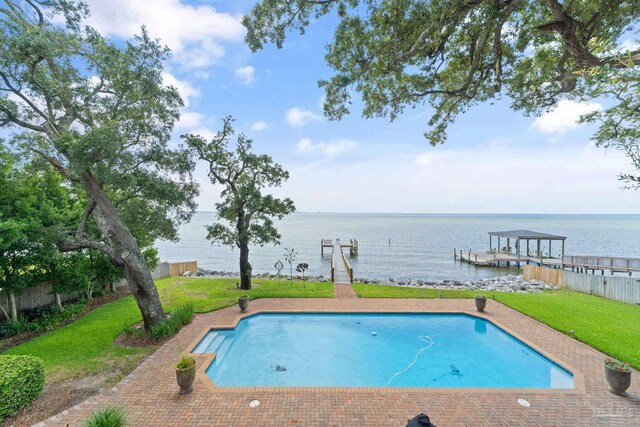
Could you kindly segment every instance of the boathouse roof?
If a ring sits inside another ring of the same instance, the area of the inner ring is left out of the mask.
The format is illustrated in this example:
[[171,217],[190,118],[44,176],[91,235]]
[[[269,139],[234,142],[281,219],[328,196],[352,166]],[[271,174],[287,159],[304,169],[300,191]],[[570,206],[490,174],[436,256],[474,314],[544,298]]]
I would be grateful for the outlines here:
[[512,238],[526,240],[565,240],[566,236],[555,235],[533,231],[527,230],[511,230],[509,231],[497,231],[489,232],[489,236],[496,236],[508,238]]

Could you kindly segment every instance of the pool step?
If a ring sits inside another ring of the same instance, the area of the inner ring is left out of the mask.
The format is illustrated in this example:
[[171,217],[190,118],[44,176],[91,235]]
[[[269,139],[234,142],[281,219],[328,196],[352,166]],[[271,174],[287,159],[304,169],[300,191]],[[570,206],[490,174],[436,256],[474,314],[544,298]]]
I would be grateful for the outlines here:
[[224,357],[227,351],[231,345],[233,341],[234,340],[230,337],[225,337],[222,342],[218,348],[216,352],[216,356],[217,362],[219,364]]
[[221,344],[225,341],[226,335],[217,333],[210,333],[203,339],[193,351],[195,353],[216,353]]

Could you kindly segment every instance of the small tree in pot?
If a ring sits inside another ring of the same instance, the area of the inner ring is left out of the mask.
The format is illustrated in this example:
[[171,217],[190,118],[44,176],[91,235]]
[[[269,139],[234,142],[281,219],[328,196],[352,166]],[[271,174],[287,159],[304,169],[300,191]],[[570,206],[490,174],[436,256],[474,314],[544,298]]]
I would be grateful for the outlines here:
[[193,385],[196,375],[196,364],[195,359],[191,356],[185,356],[187,355],[181,357],[180,361],[176,364],[176,376],[177,382],[180,388],[180,394],[185,395],[191,393],[193,390]]
[[627,396],[626,390],[629,388],[631,379],[631,368],[627,365],[617,360],[610,358],[606,358],[604,361],[604,365],[605,377],[609,386],[609,390],[613,393],[622,396]]

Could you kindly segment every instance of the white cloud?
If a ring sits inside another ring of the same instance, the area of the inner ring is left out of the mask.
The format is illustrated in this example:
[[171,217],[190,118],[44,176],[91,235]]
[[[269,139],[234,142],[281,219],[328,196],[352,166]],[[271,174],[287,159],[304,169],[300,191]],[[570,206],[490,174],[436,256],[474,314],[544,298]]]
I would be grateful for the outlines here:
[[581,116],[585,114],[603,109],[602,105],[594,102],[577,102],[569,100],[561,100],[553,109],[534,120],[532,127],[543,133],[552,134],[563,134],[567,131],[578,127],[578,121]]
[[251,130],[258,131],[260,131],[268,129],[271,125],[272,124],[264,120],[259,120],[251,125]]
[[309,122],[321,119],[321,116],[314,113],[309,110],[306,110],[296,106],[289,109],[285,114],[285,118],[288,123],[292,126],[296,127],[300,127],[304,125]]
[[433,156],[429,153],[422,153],[417,156],[415,160],[416,165],[423,167],[428,167],[432,165],[434,161]]
[[619,50],[623,52],[628,51],[634,51],[640,48],[640,41],[631,39],[626,39],[621,42],[621,43],[619,47]]
[[198,128],[200,129],[195,129],[188,132],[191,134],[198,135],[202,137],[206,140],[210,140],[214,138],[216,136],[217,132],[214,131],[206,128]]
[[102,33],[129,39],[139,33],[142,26],[146,26],[151,36],[159,39],[175,53],[175,59],[190,68],[207,67],[225,54],[221,43],[225,41],[239,41],[243,39],[245,30],[241,23],[241,16],[219,12],[211,6],[205,4],[189,5],[180,0],[155,0],[151,3],[143,1],[121,0],[88,0],[91,12],[88,23]]
[[247,65],[247,66],[239,68],[235,70],[235,75],[246,85],[251,85],[255,78],[254,73],[255,75],[255,69],[252,65]]
[[182,112],[179,120],[174,127],[177,129],[192,129],[200,126],[203,116],[201,113],[193,112]]
[[349,140],[343,139],[335,141],[314,143],[308,138],[302,138],[297,145],[297,151],[304,153],[319,153],[327,157],[331,157],[339,155],[345,152],[353,150],[357,147],[357,142]]
[[169,86],[173,86],[177,89],[181,96],[186,107],[190,106],[190,98],[199,96],[200,94],[199,90],[191,85],[188,81],[180,80],[170,73],[166,72],[162,73],[163,84]]

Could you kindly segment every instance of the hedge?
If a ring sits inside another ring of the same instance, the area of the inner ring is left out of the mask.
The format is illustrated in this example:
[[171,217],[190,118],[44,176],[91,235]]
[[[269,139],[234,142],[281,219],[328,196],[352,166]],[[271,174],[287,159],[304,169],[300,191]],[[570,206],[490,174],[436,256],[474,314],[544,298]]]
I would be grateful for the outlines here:
[[44,387],[45,377],[43,361],[39,358],[31,356],[8,356],[0,355],[0,425],[4,419],[16,413],[20,409],[28,405],[36,399],[41,393]]

